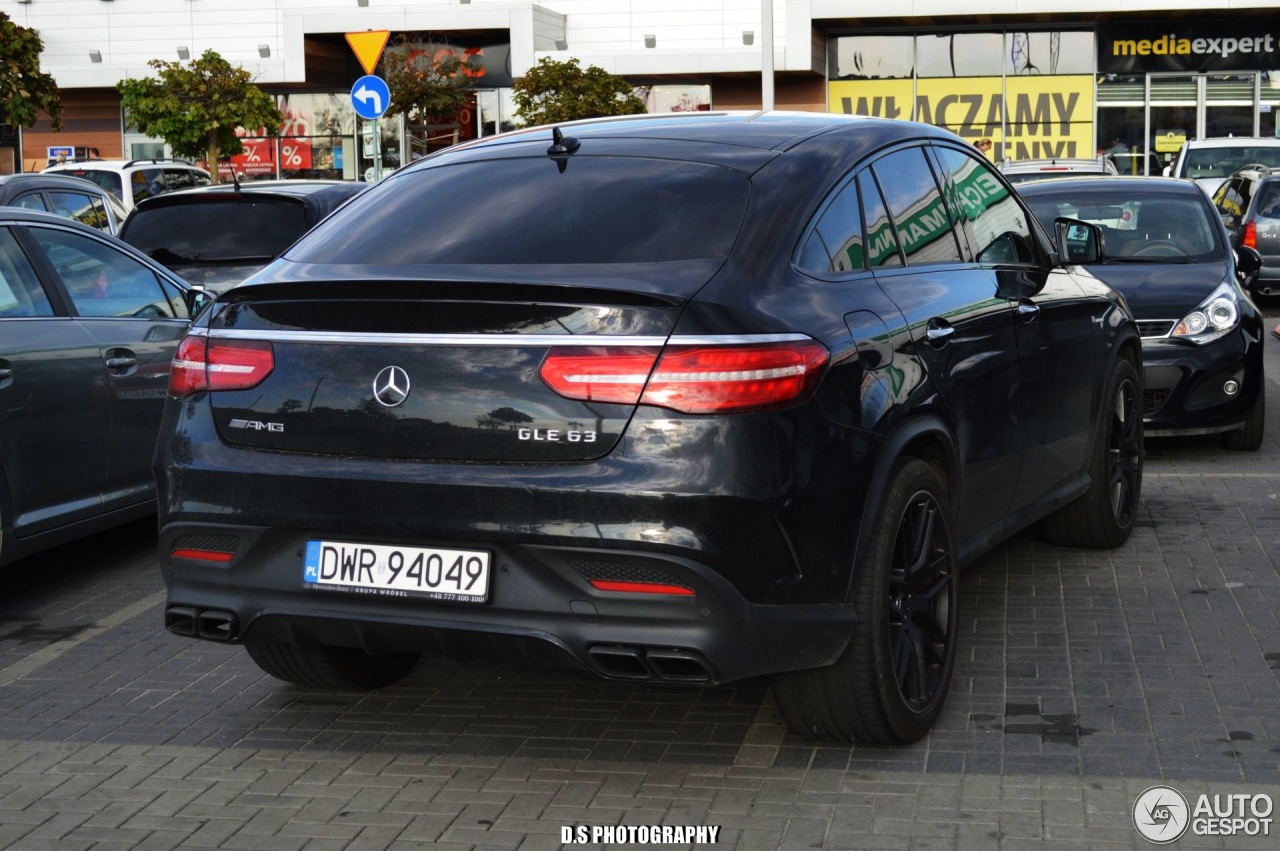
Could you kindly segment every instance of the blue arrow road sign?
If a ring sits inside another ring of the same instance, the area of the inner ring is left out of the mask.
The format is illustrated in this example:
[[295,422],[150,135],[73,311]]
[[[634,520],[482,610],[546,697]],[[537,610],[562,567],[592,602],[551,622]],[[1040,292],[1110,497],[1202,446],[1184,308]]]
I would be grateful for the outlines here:
[[358,79],[351,91],[351,100],[357,115],[366,120],[372,120],[381,117],[386,111],[389,105],[390,93],[386,82],[378,76],[368,75]]

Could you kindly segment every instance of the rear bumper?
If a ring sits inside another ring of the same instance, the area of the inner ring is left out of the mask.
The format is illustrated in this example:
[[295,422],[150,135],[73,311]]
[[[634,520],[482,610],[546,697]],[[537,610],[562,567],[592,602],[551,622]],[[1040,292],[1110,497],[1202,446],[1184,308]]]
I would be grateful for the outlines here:
[[[277,640],[355,646],[376,653],[399,649],[456,657],[500,656],[580,666],[610,677],[679,679],[681,670],[694,682],[720,682],[829,664],[839,657],[852,633],[853,609],[847,605],[858,526],[869,488],[877,439],[801,409],[746,416],[681,418],[662,412],[637,412],[619,445],[605,458],[579,463],[467,464],[275,452],[228,445],[219,439],[204,402],[195,397],[168,405],[156,457],[161,529],[160,556],[176,633],[232,642]],[[491,553],[491,592],[484,604],[442,602],[308,589],[301,580],[307,540],[484,550]],[[641,572],[695,591],[687,596],[600,591],[588,582],[594,569]],[[234,556],[225,564],[174,557],[172,550],[208,548],[181,538],[192,535],[229,537]]]
[[[762,605],[749,603],[723,576],[694,561],[668,554],[624,549],[505,544],[492,546],[490,597],[485,603],[450,603],[304,588],[302,552],[310,533],[250,526],[175,522],[160,531],[160,557],[168,587],[167,626],[177,634],[226,642],[282,642],[359,647],[373,654],[408,651],[453,658],[501,658],[546,665],[584,668],[609,679],[712,683],[830,664],[844,651],[854,624],[853,607],[841,604]],[[641,594],[598,590],[587,580],[621,574],[688,587],[693,595]],[[212,562],[172,555],[173,551],[193,548],[195,542],[236,550],[230,562]]]

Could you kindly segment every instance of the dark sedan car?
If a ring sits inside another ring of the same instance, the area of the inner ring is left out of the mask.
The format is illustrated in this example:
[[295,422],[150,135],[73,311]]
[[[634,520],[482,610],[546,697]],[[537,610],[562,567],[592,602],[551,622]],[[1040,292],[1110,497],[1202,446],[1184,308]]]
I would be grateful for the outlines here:
[[[1092,273],[1124,295],[1142,330],[1145,371],[1144,413],[1147,436],[1219,432],[1227,449],[1256,450],[1263,443],[1265,416],[1262,316],[1237,282],[1237,260],[1217,212],[1202,191],[1191,182],[1159,178],[1111,178],[1046,182],[1018,189],[1043,224],[1065,215],[1098,224],[1104,231],[1107,262],[1090,268]],[[1253,254],[1247,267],[1256,269],[1257,255]]]
[[11,206],[52,213],[81,223],[110,234],[117,234],[128,213],[119,200],[108,191],[86,180],[73,176],[37,173],[25,173],[0,176],[0,206]]
[[139,202],[120,232],[120,238],[152,257],[191,283],[198,284],[214,294],[224,291],[261,269],[337,207],[369,186],[363,183],[334,181],[286,180],[199,187],[155,196]]
[[204,297],[152,261],[111,237],[54,215],[13,208],[0,208],[0,565],[60,543],[155,511],[155,487],[151,465],[174,350],[188,331],[190,313]]
[[[287,681],[331,688],[378,688],[405,676],[419,655],[494,656],[578,666],[610,679],[703,685],[768,674],[792,728],[831,738],[903,743],[923,736],[939,713],[951,678],[958,635],[958,569],[1018,530],[1043,519],[1051,539],[1079,546],[1118,546],[1131,532],[1141,484],[1140,344],[1133,320],[1114,291],[1055,255],[1027,209],[988,162],[954,134],[909,122],[814,114],[697,113],[536,128],[449,149],[398,171],[334,214],[258,276],[223,295],[179,348],[156,468],[163,500],[160,557],[167,586],[166,627],[183,636],[242,643],[262,670]],[[1073,261],[1097,251],[1098,229],[1066,221]]]

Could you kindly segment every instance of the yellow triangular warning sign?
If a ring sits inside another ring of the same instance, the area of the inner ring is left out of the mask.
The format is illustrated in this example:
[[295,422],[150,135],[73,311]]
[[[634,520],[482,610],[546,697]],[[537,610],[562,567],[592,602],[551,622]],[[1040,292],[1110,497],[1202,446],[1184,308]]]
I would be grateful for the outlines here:
[[372,75],[391,32],[387,30],[351,32],[345,33],[345,38],[357,57],[367,75]]

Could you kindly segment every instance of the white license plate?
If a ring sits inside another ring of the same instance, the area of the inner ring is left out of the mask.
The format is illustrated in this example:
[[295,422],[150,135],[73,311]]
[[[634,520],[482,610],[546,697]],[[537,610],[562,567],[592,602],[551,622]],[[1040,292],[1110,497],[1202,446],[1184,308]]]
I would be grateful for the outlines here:
[[303,580],[305,587],[387,596],[417,597],[456,602],[483,602],[487,600],[489,586],[490,556],[489,552],[395,546],[316,540],[310,540],[305,549]]

